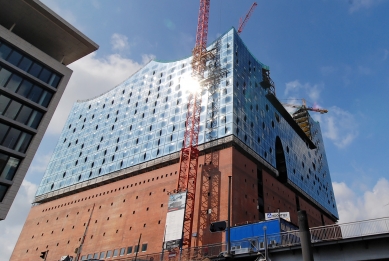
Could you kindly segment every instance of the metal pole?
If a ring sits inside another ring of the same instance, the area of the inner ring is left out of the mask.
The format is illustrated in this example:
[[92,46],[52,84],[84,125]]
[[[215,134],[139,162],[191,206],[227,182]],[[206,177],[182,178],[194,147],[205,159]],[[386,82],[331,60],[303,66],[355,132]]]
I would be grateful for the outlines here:
[[267,226],[265,226],[263,227],[264,235],[264,240],[265,256],[265,260],[267,261],[268,259],[268,245],[267,238],[267,234],[266,229],[267,231]]
[[301,210],[297,212],[299,213],[298,214],[299,232],[300,236],[302,253],[303,261],[314,261],[313,254],[311,247],[311,237],[309,229],[307,216],[305,210]]
[[231,247],[230,232],[231,222],[230,218],[231,200],[231,190],[232,180],[232,176],[228,176],[229,180],[228,191],[228,209],[227,230],[228,234],[227,243],[227,255],[230,256],[231,254]]
[[137,251],[135,257],[135,261],[137,260],[138,253],[140,249],[140,243],[142,234],[140,234],[137,247]]
[[162,261],[164,257],[164,247],[165,243],[166,229],[167,225],[165,225],[164,236],[163,235],[162,249],[161,256],[160,260]]

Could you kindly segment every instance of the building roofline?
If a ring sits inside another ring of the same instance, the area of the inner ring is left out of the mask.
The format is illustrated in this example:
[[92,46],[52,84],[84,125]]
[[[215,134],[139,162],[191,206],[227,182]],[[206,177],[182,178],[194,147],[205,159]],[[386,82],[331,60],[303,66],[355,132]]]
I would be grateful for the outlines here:
[[38,0],[22,0],[42,14],[55,24],[68,33],[68,34],[77,39],[84,44],[90,48],[91,49],[96,50],[100,47],[96,43],[89,38],[76,28],[69,23]]
[[0,10],[0,25],[6,28],[13,33],[65,65],[67,65],[91,53],[99,48],[97,44],[41,2],[38,0],[0,0],[1,9]]

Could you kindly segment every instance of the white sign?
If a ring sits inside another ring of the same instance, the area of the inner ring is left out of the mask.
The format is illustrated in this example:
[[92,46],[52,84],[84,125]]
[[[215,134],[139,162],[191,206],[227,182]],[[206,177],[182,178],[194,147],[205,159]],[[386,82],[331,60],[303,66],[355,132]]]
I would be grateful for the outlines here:
[[[278,218],[278,213],[265,213],[265,220],[279,219]],[[284,218],[282,219],[286,220],[290,222],[291,221],[290,218],[290,213],[288,212],[280,212],[279,215],[280,213],[280,218]]]
[[185,211],[186,196],[186,192],[173,194],[169,195],[168,211],[166,219],[166,223],[165,242],[173,241],[177,240],[181,240],[182,236],[183,226]]

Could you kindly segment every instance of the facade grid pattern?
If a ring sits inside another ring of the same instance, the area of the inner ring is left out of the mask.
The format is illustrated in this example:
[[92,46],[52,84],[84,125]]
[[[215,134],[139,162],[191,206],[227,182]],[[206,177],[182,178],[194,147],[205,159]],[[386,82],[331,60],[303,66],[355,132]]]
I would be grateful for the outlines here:
[[[186,106],[190,88],[191,57],[173,62],[164,62],[152,61],[139,71],[110,91],[96,98],[74,104],[36,195],[38,196],[145,162],[177,152],[181,149],[184,136],[186,113]],[[276,139],[280,138],[286,161],[288,179],[336,217],[338,215],[319,125],[311,119],[313,141],[317,148],[311,150],[266,97],[267,90],[261,87],[262,75],[262,68],[269,69],[254,58],[235,31],[232,29],[220,37],[220,66],[226,70],[226,74],[218,84],[218,92],[212,91],[212,99],[218,102],[217,117],[206,111],[213,107],[208,105],[210,94],[206,89],[202,91],[201,121],[200,125],[199,144],[203,144],[211,139],[234,135],[276,169]],[[212,121],[212,129],[208,129],[206,123]],[[214,48],[215,42],[208,49]]]

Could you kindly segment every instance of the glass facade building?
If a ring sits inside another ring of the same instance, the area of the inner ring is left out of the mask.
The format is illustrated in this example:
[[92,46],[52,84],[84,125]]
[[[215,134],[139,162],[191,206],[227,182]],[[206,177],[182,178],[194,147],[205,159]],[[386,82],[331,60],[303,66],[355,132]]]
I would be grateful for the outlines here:
[[[38,197],[130,167],[178,152],[182,146],[187,109],[188,95],[191,89],[191,56],[178,61],[170,62],[153,61],[111,90],[95,98],[75,103],[71,111],[49,164],[37,192]],[[280,172],[280,164],[284,164],[286,170],[279,174],[292,186],[308,196],[334,216],[338,215],[322,138],[319,123],[310,118],[312,137],[312,141],[306,136],[272,94],[260,84],[264,81],[263,71],[269,68],[257,60],[246,47],[234,29],[230,29],[207,49],[218,48],[218,60],[222,69],[218,83],[203,89],[201,93],[202,100],[199,145],[233,135],[246,145],[271,166]],[[212,73],[208,69],[205,73],[206,78]]]

